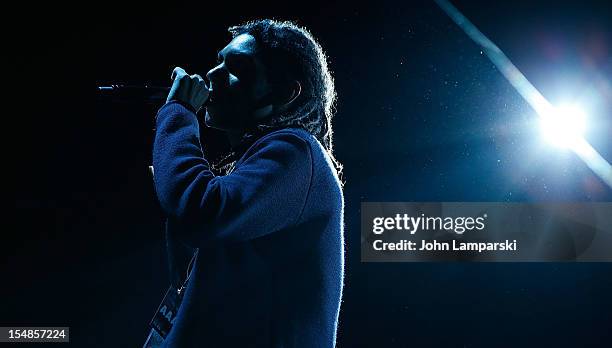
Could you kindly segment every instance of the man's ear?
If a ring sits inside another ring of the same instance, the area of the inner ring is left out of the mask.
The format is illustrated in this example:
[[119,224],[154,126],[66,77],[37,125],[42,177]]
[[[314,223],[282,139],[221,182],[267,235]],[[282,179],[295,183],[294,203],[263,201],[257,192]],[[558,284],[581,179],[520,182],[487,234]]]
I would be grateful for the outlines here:
[[256,119],[264,119],[276,113],[281,112],[289,108],[294,101],[300,96],[302,90],[300,81],[294,80],[289,84],[289,88],[281,92],[272,92],[262,99],[266,101],[270,100],[270,104],[266,104],[256,109],[253,114]]
[[278,102],[275,106],[276,109],[284,110],[290,107],[293,102],[300,96],[302,90],[301,83],[297,80],[293,80],[288,87],[289,87],[286,93],[283,94]]

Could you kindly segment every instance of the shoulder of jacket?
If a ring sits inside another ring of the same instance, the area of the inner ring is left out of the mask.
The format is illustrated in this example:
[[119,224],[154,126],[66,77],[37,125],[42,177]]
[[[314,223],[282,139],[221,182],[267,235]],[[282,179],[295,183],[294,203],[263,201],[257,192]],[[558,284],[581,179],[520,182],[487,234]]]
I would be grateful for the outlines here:
[[266,134],[257,140],[251,145],[247,151],[247,153],[252,152],[252,150],[260,148],[263,145],[267,143],[274,142],[275,140],[284,141],[295,141],[298,143],[302,143],[308,147],[309,150],[312,145],[311,142],[314,137],[310,133],[305,130],[298,128],[285,128],[276,130]]
[[259,142],[267,140],[271,138],[285,137],[288,136],[290,137],[293,136],[303,139],[301,140],[309,141],[315,137],[312,134],[305,130],[300,128],[284,128],[277,130],[273,131],[263,136],[254,143],[256,144]]
[[271,146],[279,145],[283,143],[292,144],[294,148],[307,152],[310,157],[312,156],[312,141],[314,138],[308,131],[298,128],[284,128],[282,129],[276,130],[266,134],[254,142],[245,152],[238,161],[237,164],[243,162],[261,150]]

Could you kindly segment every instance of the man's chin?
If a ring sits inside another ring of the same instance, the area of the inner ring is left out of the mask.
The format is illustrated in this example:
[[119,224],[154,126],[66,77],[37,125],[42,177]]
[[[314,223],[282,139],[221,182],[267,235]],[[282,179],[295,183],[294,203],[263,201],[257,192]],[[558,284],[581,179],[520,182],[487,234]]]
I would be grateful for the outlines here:
[[204,121],[205,125],[208,127],[216,129],[225,131],[229,127],[227,127],[221,122],[219,122],[219,118],[216,116],[214,116],[214,113],[211,113],[207,110],[205,114]]
[[204,122],[206,126],[211,127],[212,127],[212,119],[208,111],[205,112]]
[[205,114],[205,117],[204,122],[207,127],[214,128],[218,128],[218,126],[215,121],[211,114],[207,110]]

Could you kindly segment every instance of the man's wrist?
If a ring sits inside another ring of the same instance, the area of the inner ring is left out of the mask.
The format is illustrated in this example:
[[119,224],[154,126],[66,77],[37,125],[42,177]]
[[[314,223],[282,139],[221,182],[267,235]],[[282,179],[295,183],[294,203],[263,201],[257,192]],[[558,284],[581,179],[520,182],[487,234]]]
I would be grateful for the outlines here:
[[[178,100],[170,100],[163,105],[159,108],[155,117],[156,128],[160,127],[160,123],[164,122],[169,118],[173,118],[177,117],[181,119],[190,119],[193,117],[194,121],[198,118],[192,107],[185,103]],[[191,120],[187,121],[191,123]]]
[[170,99],[172,100],[168,100],[164,105],[165,106],[174,103],[180,104],[181,105],[187,109],[195,114],[197,114],[197,110],[190,104],[181,100],[177,99]]

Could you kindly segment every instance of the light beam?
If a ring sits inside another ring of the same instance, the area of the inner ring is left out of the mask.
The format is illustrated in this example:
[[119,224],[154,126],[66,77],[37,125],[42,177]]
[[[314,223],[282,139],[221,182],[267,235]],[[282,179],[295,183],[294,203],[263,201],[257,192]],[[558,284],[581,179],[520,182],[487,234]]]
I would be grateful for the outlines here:
[[569,109],[565,107],[557,108],[553,107],[516,67],[505,54],[456,8],[448,0],[434,0],[443,11],[476,43],[480,46],[485,54],[523,98],[528,102],[540,117],[543,130],[564,147],[568,147],[578,155],[593,172],[601,178],[612,189],[612,166],[583,138],[584,124],[583,113],[574,109]]

